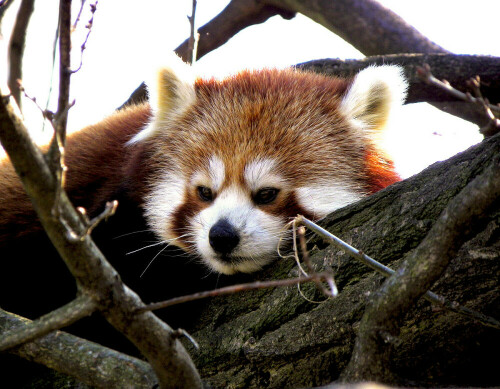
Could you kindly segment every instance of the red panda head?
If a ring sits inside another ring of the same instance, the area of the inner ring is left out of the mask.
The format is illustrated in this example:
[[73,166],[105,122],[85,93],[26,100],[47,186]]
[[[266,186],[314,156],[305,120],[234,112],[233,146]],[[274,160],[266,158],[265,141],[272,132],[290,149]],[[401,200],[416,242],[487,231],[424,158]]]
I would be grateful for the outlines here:
[[149,125],[131,140],[131,144],[142,143],[149,152],[153,175],[148,181],[149,193],[145,202],[145,215],[151,227],[160,238],[196,254],[212,269],[225,274],[256,271],[275,257],[280,236],[287,222],[299,213],[313,219],[319,219],[331,212],[398,180],[391,163],[376,146],[374,140],[377,131],[384,127],[393,107],[401,104],[405,94],[406,84],[398,67],[390,66],[367,68],[351,80],[338,79],[295,70],[275,70],[245,71],[223,80],[192,79],[183,63],[160,70],[156,84],[149,90],[153,116]]

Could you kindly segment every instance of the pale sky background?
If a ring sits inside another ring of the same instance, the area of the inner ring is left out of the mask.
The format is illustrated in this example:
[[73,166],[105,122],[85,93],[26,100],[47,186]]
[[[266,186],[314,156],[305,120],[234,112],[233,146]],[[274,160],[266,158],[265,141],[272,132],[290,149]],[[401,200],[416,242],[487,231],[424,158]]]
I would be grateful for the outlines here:
[[[192,0],[163,1],[157,0],[123,0],[119,1],[99,0],[92,30],[83,59],[83,68],[72,77],[71,93],[77,104],[70,110],[69,129],[76,129],[99,120],[121,105],[154,67],[162,62],[165,52],[173,50],[188,37],[190,27],[186,16],[191,13]],[[314,59],[327,58],[363,58],[361,53],[326,29],[301,14],[289,21],[275,16],[265,23],[247,28],[220,48],[202,58],[197,65],[201,74],[222,76],[244,68],[283,67]],[[418,0],[379,0],[383,4],[394,11],[436,43],[455,53],[500,55],[497,30],[500,0]],[[400,173],[407,178],[435,161],[445,159],[481,140],[476,127],[459,119],[444,114],[424,104],[405,105],[394,130],[388,133],[388,148]],[[35,12],[29,29],[25,60],[23,83],[28,93],[43,106],[48,96],[52,69],[52,49],[57,23],[58,0],[35,1]],[[196,23],[199,28],[223,9],[229,0],[198,0]],[[73,61],[76,68],[80,60],[80,46],[86,34],[85,25],[90,16],[87,3],[80,24],[73,36]],[[24,112],[28,127],[36,133],[41,127],[40,114],[31,102],[24,101]],[[5,62],[5,48],[12,23],[8,18],[2,25],[4,40],[0,41],[1,49],[0,68]],[[81,2],[74,0],[75,16]],[[51,98],[57,98],[57,86]],[[57,83],[57,69],[53,77]],[[2,90],[5,82],[2,78]]]

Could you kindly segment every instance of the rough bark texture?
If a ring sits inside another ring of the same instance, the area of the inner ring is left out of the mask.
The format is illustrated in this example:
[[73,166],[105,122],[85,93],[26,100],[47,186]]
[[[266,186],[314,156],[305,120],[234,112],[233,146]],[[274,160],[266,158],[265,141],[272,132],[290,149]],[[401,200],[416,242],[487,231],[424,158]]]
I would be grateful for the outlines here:
[[[382,278],[337,250],[312,237],[311,247],[315,246],[313,259],[318,268],[332,267],[341,291],[338,298],[320,303],[310,303],[300,296],[296,287],[259,291],[213,299],[204,308],[200,318],[189,331],[201,346],[199,351],[190,350],[202,377],[217,388],[256,387],[283,388],[308,387],[326,384],[337,379],[349,360],[366,299],[381,283]],[[433,165],[422,173],[331,215],[322,223],[331,231],[371,256],[394,268],[419,244],[450,199],[490,164],[492,157],[500,153],[500,137],[496,136],[447,161]],[[483,386],[500,385],[494,356],[500,345],[500,331],[485,327],[458,315],[422,301],[408,313],[392,358],[391,368],[399,384]],[[500,260],[500,201],[497,202],[488,219],[461,248],[442,278],[432,287],[433,291],[470,308],[495,317],[500,317]],[[294,261],[282,259],[257,276],[261,279],[280,278],[296,274]],[[323,300],[311,285],[301,288],[312,299]]]
[[[62,332],[57,331],[35,341],[16,348],[11,352],[29,361],[36,362],[70,375],[83,377],[83,383],[92,387],[122,388],[134,382],[134,388],[150,388],[157,384],[157,380],[149,364],[144,361],[122,354],[85,340]],[[19,328],[26,324],[27,320],[0,310],[0,332],[6,329]],[[22,386],[22,380],[16,380],[16,385]],[[50,376],[54,386],[54,376]],[[77,385],[72,380],[70,385]],[[90,370],[94,374],[89,374]]]

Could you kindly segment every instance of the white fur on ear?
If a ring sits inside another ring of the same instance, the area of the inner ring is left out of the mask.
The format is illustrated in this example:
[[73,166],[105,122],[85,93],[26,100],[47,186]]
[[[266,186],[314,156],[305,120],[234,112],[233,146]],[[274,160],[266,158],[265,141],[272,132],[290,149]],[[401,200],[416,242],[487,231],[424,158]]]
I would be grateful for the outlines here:
[[392,109],[403,104],[406,97],[406,92],[408,85],[402,71],[401,67],[393,65],[386,65],[382,66],[374,66],[366,68],[356,75],[352,84],[341,102],[340,109],[353,124],[364,129],[380,129],[384,127],[388,120]]
[[130,140],[128,144],[133,144],[154,136],[156,132],[161,130],[167,122],[182,114],[190,106],[196,101],[196,95],[194,87],[195,78],[195,74],[191,66],[185,63],[176,55],[172,55],[168,60],[167,65],[159,68],[156,72],[156,77],[146,83],[153,117],[150,123]]

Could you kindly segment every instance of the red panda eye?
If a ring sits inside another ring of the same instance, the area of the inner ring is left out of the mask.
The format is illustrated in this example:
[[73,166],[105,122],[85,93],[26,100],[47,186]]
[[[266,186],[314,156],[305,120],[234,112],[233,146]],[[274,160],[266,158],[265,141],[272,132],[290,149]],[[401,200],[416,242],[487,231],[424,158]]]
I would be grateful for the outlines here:
[[207,187],[203,186],[198,186],[197,188],[197,192],[200,199],[205,202],[209,202],[213,200],[214,197],[211,189]]
[[258,205],[261,205],[268,204],[274,201],[279,193],[279,189],[267,187],[268,188],[263,188],[258,191],[253,197],[253,201]]

